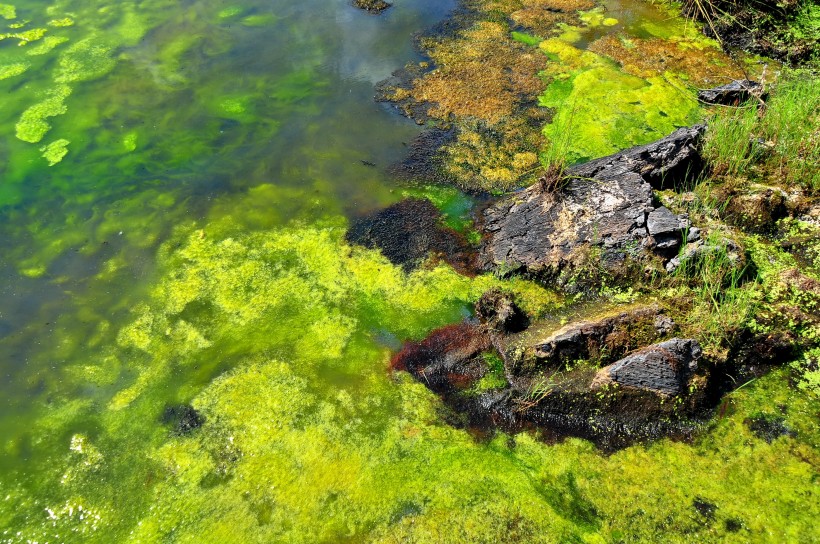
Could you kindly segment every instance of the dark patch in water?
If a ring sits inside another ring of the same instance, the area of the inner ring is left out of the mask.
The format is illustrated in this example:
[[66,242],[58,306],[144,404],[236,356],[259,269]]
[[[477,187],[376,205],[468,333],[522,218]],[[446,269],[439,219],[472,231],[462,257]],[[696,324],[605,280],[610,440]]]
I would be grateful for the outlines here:
[[709,520],[713,520],[717,507],[716,505],[710,502],[699,497],[696,497],[693,501],[692,505],[697,512],[703,517]]
[[354,221],[346,235],[348,243],[361,245],[370,249],[378,248],[393,263],[401,266],[406,270],[410,270],[417,266],[430,255],[439,256],[461,273],[474,273],[476,266],[475,252],[471,250],[465,238],[453,230],[444,226],[439,211],[429,200],[410,198]]
[[163,424],[171,426],[173,433],[181,436],[189,434],[201,426],[205,421],[202,415],[190,405],[186,404],[167,406],[163,412],[161,419]]
[[443,159],[440,153],[442,147],[454,141],[456,137],[456,131],[453,127],[448,129],[434,128],[423,132],[408,145],[408,153],[405,159],[390,166],[388,170],[391,175],[403,181],[421,183],[451,184],[455,183],[455,178],[444,171],[443,166]]

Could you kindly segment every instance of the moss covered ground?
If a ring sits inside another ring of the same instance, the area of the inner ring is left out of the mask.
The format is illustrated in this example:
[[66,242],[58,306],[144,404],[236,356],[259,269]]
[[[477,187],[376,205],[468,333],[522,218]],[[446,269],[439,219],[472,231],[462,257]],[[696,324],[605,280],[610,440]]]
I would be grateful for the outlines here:
[[[383,171],[418,130],[372,102],[372,85],[413,56],[409,35],[444,13],[431,2],[398,3],[378,18],[347,5],[196,2],[184,10],[163,0],[103,4],[88,0],[64,0],[48,7],[29,0],[0,5],[0,91],[0,218],[0,359],[4,408],[0,416],[0,542],[811,542],[817,540],[819,454],[816,296],[802,286],[818,280],[820,249],[808,209],[783,219],[774,232],[731,226],[756,267],[756,276],[715,301],[688,275],[628,290],[611,284],[600,291],[608,308],[649,295],[666,304],[677,299],[693,334],[752,324],[760,334],[787,326],[807,348],[785,365],[726,396],[714,419],[691,444],[664,440],[605,455],[581,439],[552,444],[536,433],[477,435],[422,384],[388,366],[400,343],[471,315],[472,303],[491,286],[515,292],[528,314],[558,321],[572,319],[581,309],[575,300],[526,279],[460,275],[444,263],[428,262],[408,273],[378,253],[344,243],[351,216],[410,196],[428,198],[444,212],[446,224],[471,236],[473,201],[454,188],[394,184]],[[636,4],[634,17],[591,2],[534,0],[481,5],[489,20],[471,28],[478,62],[489,63],[495,50],[528,57],[519,68],[536,112],[539,93],[560,120],[590,74],[611,77],[618,101],[643,101],[645,108],[608,99],[611,122],[625,115],[636,143],[694,115],[687,97],[662,106],[658,95],[683,97],[708,58],[721,59],[715,45],[690,33],[683,20],[645,17],[661,8]],[[488,145],[499,158],[480,179],[513,187],[545,151],[551,124],[525,124],[495,107],[483,117],[472,114],[450,152],[464,155]],[[671,205],[728,228],[713,201],[728,178],[716,176],[690,194],[659,195]],[[604,52],[604,47],[632,51],[630,44],[673,57],[693,50],[692,65],[659,76],[649,56]],[[577,159],[634,142],[609,126],[600,140],[567,140]],[[703,270],[722,293],[726,269]],[[515,97],[504,88],[497,102],[515,113]],[[181,427],[166,415],[197,412]],[[455,55],[449,65],[466,79],[470,74]],[[479,154],[456,167],[471,170],[483,161]],[[503,381],[496,373],[481,386],[490,389]],[[448,54],[466,45],[435,43]],[[785,177],[776,182],[788,193],[794,184]],[[511,140],[498,126],[522,131]],[[712,350],[729,349],[717,335]],[[592,131],[591,114],[577,116]]]

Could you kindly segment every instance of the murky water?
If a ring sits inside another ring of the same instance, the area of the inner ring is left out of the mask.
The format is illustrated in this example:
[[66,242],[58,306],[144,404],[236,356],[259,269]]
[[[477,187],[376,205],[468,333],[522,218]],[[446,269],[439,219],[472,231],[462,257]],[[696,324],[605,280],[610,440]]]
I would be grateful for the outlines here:
[[[411,191],[462,214],[463,198],[452,190],[399,186],[384,171],[421,129],[373,99],[373,84],[416,57],[410,37],[445,16],[453,2],[433,0],[401,1],[379,18],[356,10],[346,0],[294,2],[250,0],[234,4],[213,0],[118,2],[63,0],[51,5],[25,0],[0,8],[7,36],[0,43],[0,397],[0,533],[4,542],[133,542],[424,541],[577,540],[600,541],[609,528],[586,494],[593,484],[611,495],[614,484],[598,473],[602,462],[623,466],[616,456],[607,461],[580,440],[552,449],[528,435],[480,443],[457,425],[425,387],[387,371],[387,360],[400,342],[465,316],[470,302],[497,280],[491,277],[464,278],[443,265],[406,274],[375,252],[347,247],[343,237],[350,215],[391,203]],[[641,463],[646,487],[671,485],[651,473],[653,462],[708,474],[712,458],[707,455],[695,467],[674,443],[668,451]],[[205,419],[200,428],[183,430],[167,417],[167,407],[189,402]],[[638,25],[647,7],[623,17],[624,25]]]

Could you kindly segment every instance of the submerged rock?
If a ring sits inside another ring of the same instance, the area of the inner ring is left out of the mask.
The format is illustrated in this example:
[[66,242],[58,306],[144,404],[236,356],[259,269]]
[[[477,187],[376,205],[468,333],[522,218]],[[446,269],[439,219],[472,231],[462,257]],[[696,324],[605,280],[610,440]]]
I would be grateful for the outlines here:
[[362,9],[371,13],[380,13],[393,5],[383,0],[354,0],[354,5],[358,8]]
[[447,326],[437,329],[420,342],[408,342],[392,360],[391,365],[394,369],[405,370],[436,392],[451,392],[466,387],[482,377],[486,369],[479,357],[481,353],[490,349],[491,344],[487,335],[478,327],[472,324],[462,323]]
[[483,294],[475,306],[476,314],[482,322],[491,329],[506,333],[518,332],[526,328],[529,323],[528,317],[517,305],[511,296],[497,289],[493,289]]
[[785,424],[785,419],[781,417],[762,415],[745,420],[745,424],[754,435],[770,444],[778,438],[782,436],[794,436],[797,434]]
[[475,255],[462,235],[444,226],[440,212],[429,200],[409,198],[357,220],[352,224],[346,235],[347,242],[370,248],[378,248],[393,263],[408,269],[415,267],[430,255],[441,256],[457,270],[464,273],[470,273],[475,270]]
[[698,99],[708,104],[727,105],[738,105],[752,98],[756,98],[765,99],[764,88],[760,83],[749,80],[736,80],[725,85],[711,89],[701,90],[698,94]]
[[[667,436],[689,436],[698,426],[697,414],[702,407],[702,397],[689,391],[696,372],[700,349],[695,341],[676,339],[645,348],[600,371],[592,361],[570,368],[551,366],[524,367],[516,357],[515,336],[485,326],[463,323],[438,329],[420,342],[408,342],[393,360],[393,368],[406,370],[432,390],[442,395],[447,403],[471,425],[483,428],[500,428],[511,432],[534,427],[555,440],[569,435],[585,438],[608,450],[620,448],[635,442]],[[649,306],[596,322],[576,323],[536,345],[541,354],[557,362],[564,356],[571,358],[599,349],[599,355],[606,351],[607,340],[618,345],[612,353],[622,353],[645,333],[655,338],[662,333],[655,328],[660,311]],[[491,292],[479,306],[489,305],[494,309],[503,297]],[[499,361],[504,369],[492,369],[488,364],[497,350],[503,354]],[[498,377],[492,387],[479,387],[494,371]],[[602,355],[600,361],[611,361],[611,355]],[[666,402],[674,394],[681,402]],[[606,382],[599,377],[608,370]],[[637,329],[650,328],[652,333]],[[512,348],[503,353],[504,346]]]
[[189,404],[181,404],[177,405],[167,406],[163,412],[161,419],[162,423],[171,427],[173,433],[180,435],[186,435],[201,427],[205,420],[201,414]]
[[607,384],[616,384],[669,395],[685,394],[689,379],[698,370],[698,362],[702,354],[702,350],[697,340],[676,338],[644,348],[600,370],[593,381],[592,388],[598,388]]

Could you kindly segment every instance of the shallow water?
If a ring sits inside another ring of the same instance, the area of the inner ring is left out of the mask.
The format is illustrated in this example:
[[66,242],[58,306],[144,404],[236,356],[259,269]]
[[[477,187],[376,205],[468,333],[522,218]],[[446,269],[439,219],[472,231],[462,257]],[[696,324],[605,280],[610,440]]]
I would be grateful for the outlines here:
[[[692,483],[722,458],[718,439],[694,465],[687,445],[666,443],[655,457],[638,447],[606,460],[581,440],[551,449],[527,434],[481,442],[462,429],[422,385],[388,371],[387,361],[400,342],[469,315],[469,304],[497,279],[462,277],[443,264],[406,274],[375,252],[347,247],[343,236],[350,217],[396,201],[404,194],[427,195],[459,221],[467,202],[454,190],[397,185],[384,171],[421,129],[372,98],[374,84],[408,61],[417,61],[411,35],[441,19],[453,4],[434,0],[401,1],[378,18],[354,9],[345,1],[153,1],[112,3],[65,0],[50,6],[21,0],[4,26],[30,21],[10,34],[43,27],[45,36],[19,46],[21,37],[0,40],[0,67],[17,66],[0,83],[4,101],[0,113],[0,399],[0,535],[7,542],[394,541],[605,540],[614,517],[641,507],[612,499],[620,484],[678,490],[658,498],[660,511],[686,504],[688,487],[717,497],[726,491],[712,481]],[[190,402],[204,417],[204,426],[184,434],[161,422],[166,406]],[[775,446],[757,456],[794,468],[782,484],[801,493],[803,466]],[[562,305],[558,298],[525,281],[514,284],[548,309]],[[670,485],[651,468],[672,464],[681,476]],[[756,470],[740,456],[735,469],[739,480]],[[726,434],[743,432],[739,422],[726,419]],[[787,507],[767,513],[775,519],[788,517]],[[644,15],[642,9],[623,19],[632,25]],[[605,462],[622,480],[601,474]],[[649,531],[662,526],[661,517],[646,522]],[[760,402],[749,387],[750,410]],[[727,516],[741,516],[726,504]],[[763,522],[744,518],[750,528]]]

